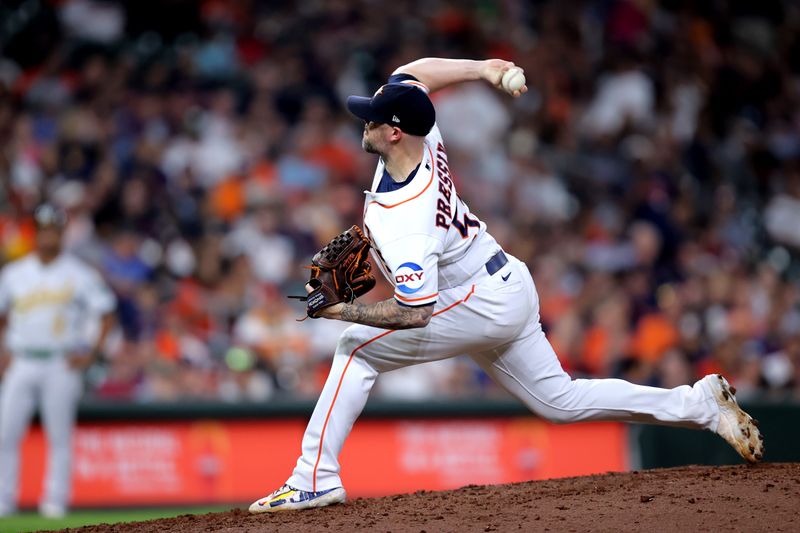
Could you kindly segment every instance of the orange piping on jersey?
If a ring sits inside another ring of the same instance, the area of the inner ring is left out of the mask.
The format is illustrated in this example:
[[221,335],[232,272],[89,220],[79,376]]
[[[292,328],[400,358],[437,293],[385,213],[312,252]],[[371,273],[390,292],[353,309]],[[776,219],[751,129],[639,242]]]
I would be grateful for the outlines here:
[[414,302],[424,300],[438,296],[438,292],[434,293],[434,294],[427,296],[415,298],[407,298],[402,296],[395,293],[394,296],[399,299],[406,302]]
[[[385,205],[375,200],[369,202],[368,206],[374,203],[384,208],[389,209],[396,207],[402,204],[410,201],[415,199],[423,194],[430,186],[433,181],[434,176],[436,171],[434,167],[431,172],[431,177],[428,183],[423,190],[414,196],[405,200],[399,202],[391,205]],[[431,165],[433,165],[433,158],[432,153],[429,146],[427,147],[431,161]],[[366,207],[364,212],[366,215]]]
[[417,86],[425,90],[426,94],[429,90],[429,87],[424,84],[423,83],[411,80],[405,80],[400,83],[403,83],[416,86]]
[[[346,372],[356,352],[367,346],[373,342],[380,339],[385,336],[399,330],[388,330],[368,340],[354,349],[351,353],[341,375],[333,398],[325,419],[321,433],[319,444],[318,455],[314,466],[312,478],[312,492],[316,492],[316,475],[321,456],[324,438],[328,422],[333,408],[338,396]],[[462,300],[457,301],[443,309],[433,313],[432,318],[449,310],[466,301],[474,291],[476,285],[473,285],[471,290],[467,297]]]

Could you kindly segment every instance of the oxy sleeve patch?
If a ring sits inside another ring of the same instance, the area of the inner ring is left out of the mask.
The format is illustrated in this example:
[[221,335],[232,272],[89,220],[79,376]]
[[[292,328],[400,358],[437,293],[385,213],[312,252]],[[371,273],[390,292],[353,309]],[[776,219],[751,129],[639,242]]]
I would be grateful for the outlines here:
[[405,262],[398,267],[394,273],[394,277],[397,290],[405,294],[411,294],[415,293],[421,289],[425,282],[425,271],[419,264],[412,262]]

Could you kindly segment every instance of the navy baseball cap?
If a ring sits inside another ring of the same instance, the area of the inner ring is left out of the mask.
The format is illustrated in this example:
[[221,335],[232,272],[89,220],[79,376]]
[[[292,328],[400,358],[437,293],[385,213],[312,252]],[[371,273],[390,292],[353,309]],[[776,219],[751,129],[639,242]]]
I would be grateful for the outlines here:
[[354,115],[364,121],[386,124],[397,127],[406,133],[417,136],[426,136],[435,124],[435,109],[427,94],[421,89],[409,84],[399,83],[389,83],[380,87],[373,97],[351,96],[347,97],[347,108]]

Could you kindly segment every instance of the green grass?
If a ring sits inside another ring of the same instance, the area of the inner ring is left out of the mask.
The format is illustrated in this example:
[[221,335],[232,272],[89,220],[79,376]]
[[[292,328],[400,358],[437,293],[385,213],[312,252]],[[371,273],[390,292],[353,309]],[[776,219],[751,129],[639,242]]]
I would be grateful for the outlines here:
[[106,510],[74,510],[62,519],[53,519],[45,518],[33,512],[24,512],[0,519],[0,533],[11,533],[33,531],[45,531],[103,523],[112,523],[138,521],[170,517],[186,514],[200,514],[228,510],[234,506],[216,506],[214,507],[160,508],[136,509]]

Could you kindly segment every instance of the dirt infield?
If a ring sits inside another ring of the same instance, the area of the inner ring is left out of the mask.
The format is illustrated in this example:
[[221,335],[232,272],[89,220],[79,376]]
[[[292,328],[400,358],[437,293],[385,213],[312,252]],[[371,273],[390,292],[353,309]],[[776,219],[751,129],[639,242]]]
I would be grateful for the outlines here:
[[316,532],[363,531],[392,532],[585,531],[772,531],[800,531],[800,463],[721,467],[689,467],[539,481],[497,486],[470,486],[447,492],[425,492],[370,499],[355,499],[343,505],[308,511],[270,514],[253,516],[242,510],[123,524],[91,526],[67,531],[96,532],[184,532],[191,531]]

